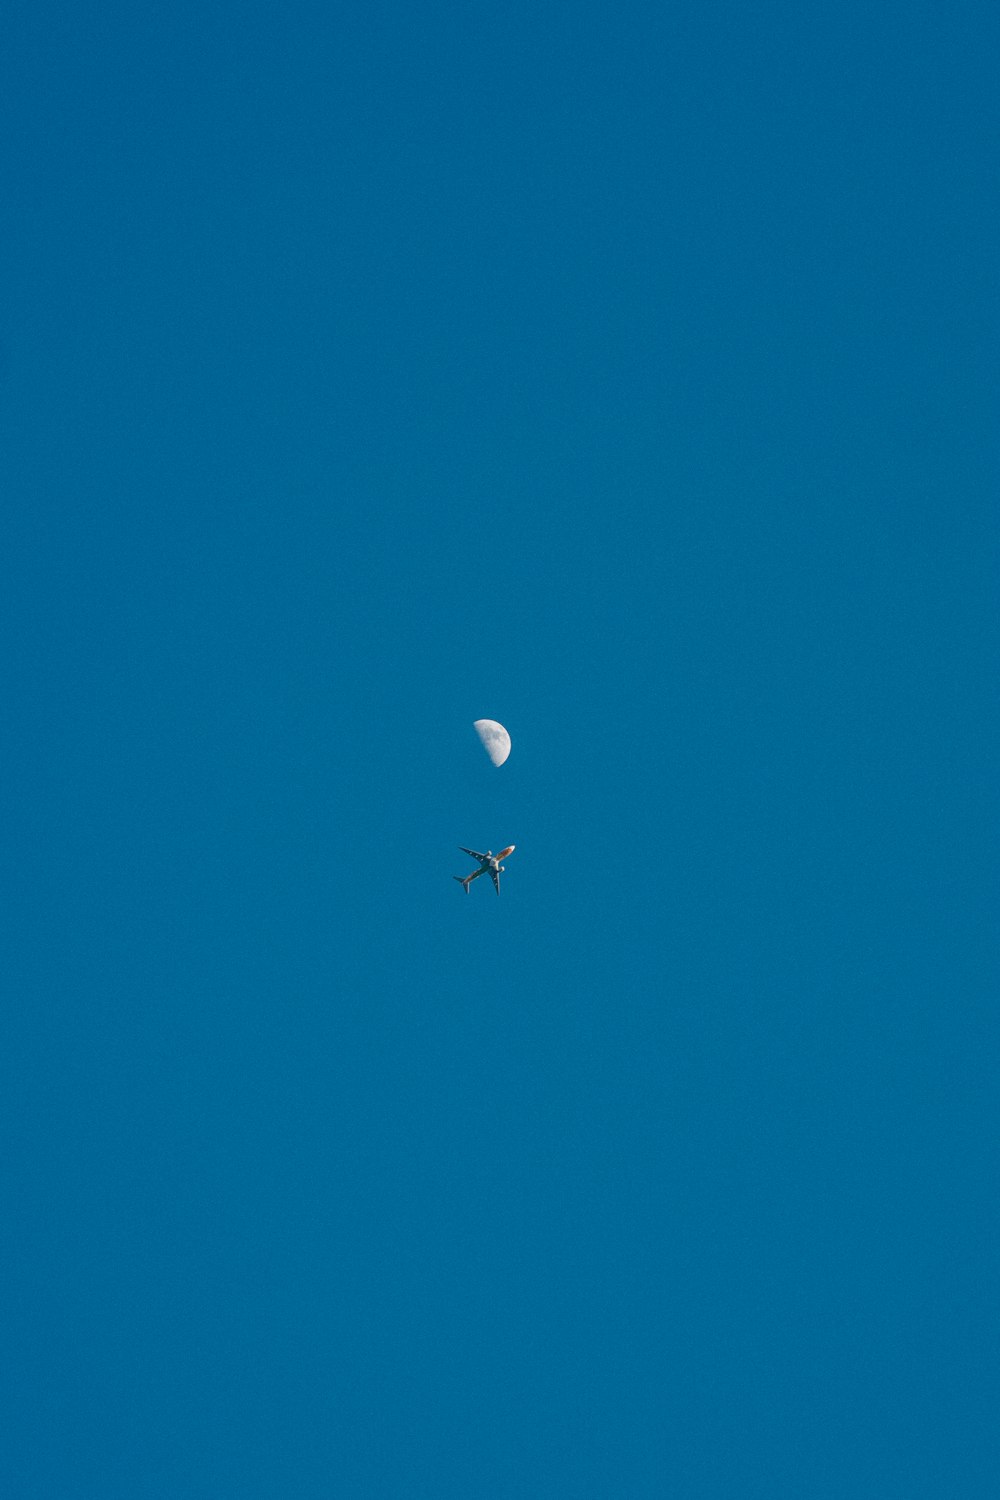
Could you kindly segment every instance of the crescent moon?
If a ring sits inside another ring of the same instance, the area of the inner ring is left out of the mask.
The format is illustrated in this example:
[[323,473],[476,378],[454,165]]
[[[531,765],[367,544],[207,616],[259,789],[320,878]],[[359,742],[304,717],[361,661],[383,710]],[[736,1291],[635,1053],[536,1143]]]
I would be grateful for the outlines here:
[[493,765],[499,767],[506,761],[511,751],[511,740],[508,732],[499,722],[489,719],[481,719],[474,722],[473,727]]

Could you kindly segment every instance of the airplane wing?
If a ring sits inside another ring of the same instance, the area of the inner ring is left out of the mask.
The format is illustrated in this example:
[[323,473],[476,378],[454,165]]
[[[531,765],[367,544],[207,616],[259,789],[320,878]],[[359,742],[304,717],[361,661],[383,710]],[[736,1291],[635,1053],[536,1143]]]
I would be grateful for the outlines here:
[[463,846],[458,846],[461,851],[480,861],[485,861],[486,857],[485,855],[473,850],[466,848]]
[[497,894],[499,895],[500,887],[499,870],[492,870],[490,871]]

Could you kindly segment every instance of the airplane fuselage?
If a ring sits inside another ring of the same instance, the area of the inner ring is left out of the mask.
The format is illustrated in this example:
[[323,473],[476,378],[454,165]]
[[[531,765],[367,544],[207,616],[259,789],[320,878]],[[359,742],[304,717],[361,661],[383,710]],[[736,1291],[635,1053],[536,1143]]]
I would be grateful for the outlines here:
[[487,855],[487,860],[488,868],[492,871],[498,871],[503,869],[501,861],[514,852],[515,846],[511,845],[503,850],[496,856]]

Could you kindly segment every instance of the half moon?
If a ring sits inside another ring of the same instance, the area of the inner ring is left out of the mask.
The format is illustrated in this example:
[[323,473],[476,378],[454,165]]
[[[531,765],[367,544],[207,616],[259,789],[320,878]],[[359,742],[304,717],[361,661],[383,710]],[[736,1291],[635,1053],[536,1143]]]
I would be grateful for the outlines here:
[[511,751],[511,739],[506,729],[499,722],[488,719],[481,719],[474,722],[473,727],[493,765],[499,767],[506,761]]

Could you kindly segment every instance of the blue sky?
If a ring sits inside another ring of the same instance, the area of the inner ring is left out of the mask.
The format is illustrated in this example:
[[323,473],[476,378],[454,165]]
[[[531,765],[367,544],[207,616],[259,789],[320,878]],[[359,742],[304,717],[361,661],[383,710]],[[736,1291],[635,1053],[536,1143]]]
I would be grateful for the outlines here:
[[[15,7],[5,48],[2,397],[4,713],[4,1493],[11,1496],[706,1497],[987,1497],[997,1476],[996,1234],[997,16],[994,6],[808,6],[462,7]],[[503,893],[454,886],[470,846],[514,843]],[[497,772],[470,729],[484,715],[506,723],[515,748]]]

